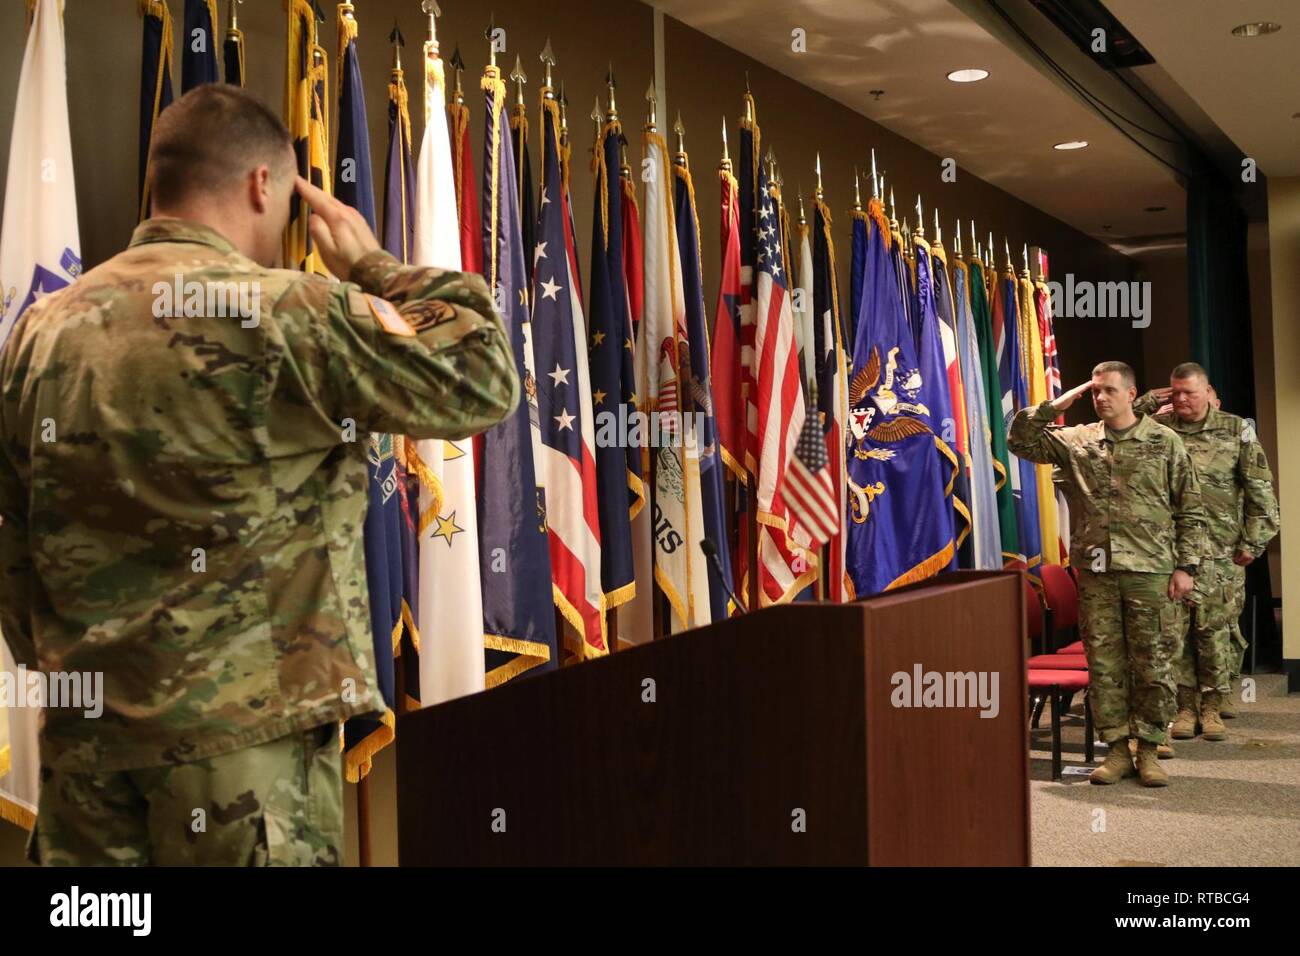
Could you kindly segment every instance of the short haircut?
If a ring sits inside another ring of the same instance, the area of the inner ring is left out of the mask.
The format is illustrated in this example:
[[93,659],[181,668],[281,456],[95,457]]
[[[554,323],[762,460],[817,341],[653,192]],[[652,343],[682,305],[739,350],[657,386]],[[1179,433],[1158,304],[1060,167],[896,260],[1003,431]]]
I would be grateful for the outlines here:
[[1102,362],[1096,365],[1092,372],[1092,376],[1114,372],[1119,374],[1125,387],[1136,387],[1136,375],[1131,366],[1123,362],[1112,360]]
[[151,138],[148,173],[153,204],[166,209],[203,192],[222,193],[257,166],[266,164],[277,179],[293,172],[291,135],[280,118],[253,95],[238,87],[220,83],[206,83],[190,91],[159,113]]
[[1171,379],[1187,379],[1195,377],[1199,377],[1208,384],[1208,375],[1205,369],[1200,364],[1193,362],[1185,362],[1176,366],[1171,373]]

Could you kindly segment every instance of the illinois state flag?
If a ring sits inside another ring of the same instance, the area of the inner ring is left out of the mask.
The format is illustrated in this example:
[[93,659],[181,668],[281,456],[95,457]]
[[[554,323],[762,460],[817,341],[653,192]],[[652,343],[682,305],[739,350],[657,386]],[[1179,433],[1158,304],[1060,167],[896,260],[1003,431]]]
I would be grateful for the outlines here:
[[[63,23],[60,0],[38,0],[33,11],[18,87],[10,149],[2,229],[0,233],[0,270],[4,299],[0,344],[7,338],[19,316],[35,299],[70,284],[82,271],[73,170],[68,121]],[[38,790],[37,711],[27,707],[0,711],[0,818],[28,827],[33,824]],[[6,673],[17,672],[5,642],[0,639],[0,665]]]

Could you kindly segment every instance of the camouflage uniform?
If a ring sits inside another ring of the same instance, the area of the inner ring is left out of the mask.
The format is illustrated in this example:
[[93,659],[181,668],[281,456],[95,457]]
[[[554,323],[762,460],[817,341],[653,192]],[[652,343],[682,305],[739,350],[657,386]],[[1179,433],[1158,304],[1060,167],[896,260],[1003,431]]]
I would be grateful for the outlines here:
[[[1258,558],[1278,530],[1278,513],[1269,465],[1252,426],[1240,417],[1210,407],[1202,421],[1184,423],[1172,411],[1153,417],[1180,435],[1196,469],[1207,518],[1205,550],[1184,620],[1182,649],[1176,668],[1178,686],[1229,693],[1231,679],[1239,673],[1246,643],[1237,623],[1245,600],[1245,570],[1232,561],[1238,550]],[[1134,409],[1150,414],[1159,403],[1152,392],[1137,400]]]
[[[374,670],[361,530],[367,503],[367,437],[371,431],[460,439],[493,425],[516,407],[520,392],[511,347],[483,280],[475,275],[403,266],[382,250],[364,256],[343,284],[293,271],[261,268],[206,225],[152,219],[139,225],[127,250],[26,310],[0,356],[0,622],[17,662],[48,671],[103,673],[103,715],[94,721],[72,708],[46,708],[39,746],[46,773],[107,775],[210,761],[213,767],[239,764],[216,759],[345,719],[384,709]],[[259,293],[253,319],[203,299],[229,282]],[[56,796],[40,805],[36,829],[76,829],[45,817],[76,813],[81,801]],[[169,285],[185,292],[168,309]],[[245,781],[244,790],[260,793],[261,779]]]
[[1099,737],[1108,744],[1130,737],[1163,744],[1176,707],[1171,663],[1178,638],[1179,606],[1166,596],[1170,577],[1177,567],[1197,565],[1202,550],[1204,517],[1195,470],[1176,435],[1147,417],[1123,434],[1114,433],[1101,422],[1069,427],[1052,425],[1057,413],[1049,401],[1018,412],[1009,430],[1008,448],[1023,459],[1054,465],[1054,479],[1067,495],[1071,518],[1071,561],[1079,574],[1081,628],[1089,665],[1090,696]]

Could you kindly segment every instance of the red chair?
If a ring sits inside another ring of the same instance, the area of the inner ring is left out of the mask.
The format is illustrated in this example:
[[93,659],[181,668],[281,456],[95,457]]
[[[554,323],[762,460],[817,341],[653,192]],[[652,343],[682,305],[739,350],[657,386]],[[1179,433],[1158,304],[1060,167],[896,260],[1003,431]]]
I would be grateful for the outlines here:
[[1091,712],[1087,695],[1089,680],[1087,670],[1032,669],[1028,670],[1028,685],[1032,700],[1037,704],[1037,712],[1041,714],[1042,702],[1050,698],[1052,705],[1051,731],[1052,735],[1052,780],[1059,780],[1062,775],[1061,715],[1065,712],[1075,693],[1081,690],[1085,691],[1084,711],[1085,715],[1085,761],[1091,765],[1094,758],[1093,728]]
[[1043,565],[1040,569],[1044,600],[1051,613],[1051,629],[1046,634],[1046,651],[1055,650],[1058,636],[1064,633],[1072,640],[1078,640],[1079,607],[1077,586],[1069,571],[1059,565]]
[[1038,591],[1030,582],[1030,576],[1026,573],[1022,573],[1022,580],[1025,597],[1027,632],[1030,642],[1030,646],[1042,650],[1047,626],[1045,609]]
[[1083,641],[1079,640],[1060,648],[1056,653],[1060,655],[1080,655],[1085,654],[1085,650]]
[[1037,655],[1028,659],[1027,666],[1030,670],[1081,670],[1086,671],[1088,667],[1085,655],[1081,653],[1075,654],[1058,653]]

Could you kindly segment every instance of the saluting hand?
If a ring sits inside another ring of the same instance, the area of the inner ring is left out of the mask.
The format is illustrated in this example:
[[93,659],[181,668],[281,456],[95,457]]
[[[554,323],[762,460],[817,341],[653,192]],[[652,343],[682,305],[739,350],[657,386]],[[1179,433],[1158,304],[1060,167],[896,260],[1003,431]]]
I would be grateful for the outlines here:
[[331,273],[344,281],[350,277],[353,266],[366,254],[381,247],[365,219],[360,212],[313,185],[302,177],[296,177],[296,191],[310,206],[309,230],[324,263]]
[[1091,380],[1075,387],[1061,395],[1052,402],[1052,406],[1058,411],[1064,411],[1070,407],[1078,397],[1092,390],[1093,384]]

